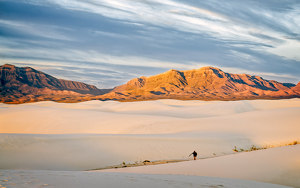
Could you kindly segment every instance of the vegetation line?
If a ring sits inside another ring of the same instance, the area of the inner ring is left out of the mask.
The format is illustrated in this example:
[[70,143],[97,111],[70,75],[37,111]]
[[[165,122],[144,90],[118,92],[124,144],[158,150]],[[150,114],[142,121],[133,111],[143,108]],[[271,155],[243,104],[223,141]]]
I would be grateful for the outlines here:
[[[122,162],[121,164],[109,166],[101,168],[91,169],[85,171],[88,171],[102,170],[109,169],[113,169],[122,168],[133,167],[144,166],[155,165],[171,163],[176,163],[178,162],[191,161],[187,159],[181,159],[179,160],[160,160],[152,161],[146,160],[138,162],[139,161],[137,161],[133,163],[128,163]],[[300,142],[298,141],[294,141],[289,143],[281,145],[276,145],[278,146],[271,145],[260,147],[253,145],[249,148],[247,149],[241,148],[237,148],[235,145],[234,148],[232,150],[237,153],[240,152],[249,152],[254,151],[267,149],[271,148],[287,146],[300,144]],[[205,159],[219,157],[223,156],[225,155],[216,156],[216,155],[214,152],[212,157],[208,157],[200,158],[201,159]]]

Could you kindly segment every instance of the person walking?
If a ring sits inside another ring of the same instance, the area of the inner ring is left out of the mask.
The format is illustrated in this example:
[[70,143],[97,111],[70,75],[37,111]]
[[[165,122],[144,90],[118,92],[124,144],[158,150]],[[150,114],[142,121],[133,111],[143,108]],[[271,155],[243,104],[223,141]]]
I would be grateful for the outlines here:
[[193,155],[194,159],[195,160],[196,160],[197,154],[196,150],[195,152],[194,150],[189,156]]

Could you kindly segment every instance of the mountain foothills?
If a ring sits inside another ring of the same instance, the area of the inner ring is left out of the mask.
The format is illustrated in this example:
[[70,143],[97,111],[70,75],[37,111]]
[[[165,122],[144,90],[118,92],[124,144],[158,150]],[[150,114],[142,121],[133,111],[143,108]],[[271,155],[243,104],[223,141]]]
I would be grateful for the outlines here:
[[113,100],[124,101],[147,100],[159,99],[206,100],[233,100],[256,99],[275,99],[300,97],[300,82],[296,85],[289,83],[282,83],[271,80],[266,80],[261,77],[244,74],[232,74],[223,72],[222,70],[214,67],[204,67],[199,69],[182,71],[174,70],[170,70],[164,73],[153,76],[136,78],[131,80],[125,84],[114,88],[113,90],[107,89],[98,89],[97,87],[80,82],[59,79],[29,67],[18,67],[6,64],[0,67],[0,102],[9,103],[21,103],[47,100],[61,102],[77,102],[91,100]]

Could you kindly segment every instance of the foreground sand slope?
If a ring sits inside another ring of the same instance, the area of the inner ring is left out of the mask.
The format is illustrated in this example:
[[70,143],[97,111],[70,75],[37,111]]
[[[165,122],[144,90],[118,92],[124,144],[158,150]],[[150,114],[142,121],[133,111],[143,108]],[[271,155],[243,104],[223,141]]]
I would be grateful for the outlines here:
[[122,172],[131,173],[154,174],[180,174],[185,175],[208,176],[243,179],[287,185],[296,187],[300,187],[300,145],[295,145],[293,146],[288,146],[257,151],[240,153],[236,154],[213,158],[194,161],[183,162],[168,164],[150,166],[146,166],[127,168],[103,170],[105,172]]
[[191,187],[204,188],[271,188],[288,188],[285,186],[277,185],[258,182],[242,180],[207,177],[202,177],[178,175],[160,175],[117,173],[90,172],[74,171],[40,171],[0,170],[0,183],[7,188],[17,187],[20,188],[41,188],[45,187],[60,188],[83,188],[81,187],[90,188],[100,187],[107,188],[154,188],[172,188],[176,187],[181,188]]

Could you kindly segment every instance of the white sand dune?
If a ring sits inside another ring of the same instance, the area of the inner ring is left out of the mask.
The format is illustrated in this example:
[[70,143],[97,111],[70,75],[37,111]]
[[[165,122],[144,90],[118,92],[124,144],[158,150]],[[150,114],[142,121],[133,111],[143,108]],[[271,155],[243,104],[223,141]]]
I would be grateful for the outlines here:
[[295,187],[300,187],[300,145],[296,145],[292,146],[288,146],[250,152],[246,152],[230,155],[219,157],[200,160],[183,162],[168,164],[145,166],[136,167],[102,170],[104,172],[121,172],[130,173],[153,174],[174,174],[200,176],[210,176],[227,178],[231,178],[251,180],[287,185]]
[[73,170],[82,170],[98,168],[116,164],[146,160],[177,159],[187,159],[188,154],[194,150],[198,150],[201,158],[233,153],[233,146],[246,149],[254,145],[258,146],[273,145],[282,145],[296,140],[300,141],[300,99],[289,99],[287,100],[263,100],[241,101],[191,101],[165,100],[121,103],[114,101],[92,101],[72,104],[48,102],[44,102],[16,105],[0,104],[0,133],[11,133],[0,135],[0,167],[7,169],[17,169],[21,168],[30,169]]
[[[231,154],[234,146],[246,149],[254,145],[259,147],[271,145],[276,146],[282,145],[296,141],[300,141],[300,99],[281,100],[226,101],[189,101],[169,100],[147,101],[139,102],[93,101],[71,104],[48,102],[44,102],[16,105],[0,104],[0,169],[61,170],[83,170],[99,168],[116,164],[147,160],[188,159],[188,155],[194,150],[198,151],[201,158]],[[300,153],[291,153],[291,160],[287,159],[291,165],[297,167],[294,173],[298,173],[299,161],[292,159]],[[287,171],[291,174],[286,177],[293,177],[292,169]],[[272,169],[272,162],[264,167]],[[223,166],[225,170],[229,166]],[[8,170],[9,174],[14,170]]]
[[299,137],[300,128],[298,125],[300,118],[300,99],[290,99],[286,100],[263,100],[241,101],[188,101],[166,100],[134,102],[96,101],[91,101],[73,104],[45,102],[17,105],[0,104],[0,133],[53,134],[162,134],[167,134],[192,132],[229,134],[244,135],[261,142],[284,141],[287,139],[293,140]]

